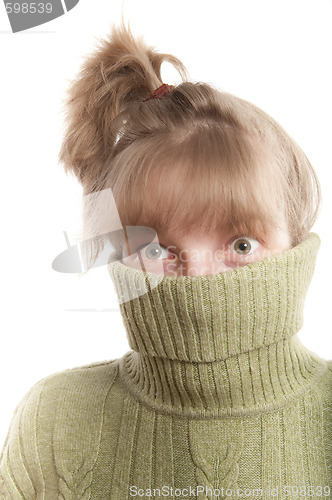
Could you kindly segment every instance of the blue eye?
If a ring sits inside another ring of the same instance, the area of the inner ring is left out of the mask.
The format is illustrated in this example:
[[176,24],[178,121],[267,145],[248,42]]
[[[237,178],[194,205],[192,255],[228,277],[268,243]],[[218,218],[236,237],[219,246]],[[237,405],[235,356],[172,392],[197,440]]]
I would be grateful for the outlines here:
[[166,249],[157,243],[151,243],[140,248],[139,251],[143,252],[144,250],[144,256],[150,260],[159,260],[159,259],[162,254],[162,250],[166,250]]
[[233,251],[240,255],[246,255],[250,253],[252,253],[258,248],[260,244],[258,240],[252,238],[246,237],[242,237],[236,239],[232,242],[230,246]]

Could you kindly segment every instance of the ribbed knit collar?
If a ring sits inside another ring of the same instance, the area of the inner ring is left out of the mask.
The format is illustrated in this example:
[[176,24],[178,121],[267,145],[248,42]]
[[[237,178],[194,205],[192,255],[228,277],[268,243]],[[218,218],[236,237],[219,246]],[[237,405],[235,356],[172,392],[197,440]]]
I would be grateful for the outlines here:
[[[194,276],[161,276],[128,267],[119,261],[109,263],[108,268],[119,299],[121,313],[132,350],[125,354],[120,363],[121,379],[129,391],[142,402],[160,411],[172,414],[202,418],[253,414],[286,404],[293,398],[304,392],[327,369],[327,362],[304,346],[296,335],[303,325],[303,309],[306,293],[313,275],[320,239],[316,233],[310,233],[306,240],[290,250],[232,270],[214,275]],[[123,302],[123,297],[135,297],[130,300]],[[158,285],[150,286],[157,277]]]

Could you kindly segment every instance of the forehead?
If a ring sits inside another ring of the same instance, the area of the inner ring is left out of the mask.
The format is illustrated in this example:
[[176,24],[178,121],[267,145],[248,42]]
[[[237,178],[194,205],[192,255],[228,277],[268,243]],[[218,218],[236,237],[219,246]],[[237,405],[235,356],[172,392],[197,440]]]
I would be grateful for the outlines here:
[[141,218],[138,225],[153,230],[159,239],[171,244],[175,244],[182,239],[191,238],[201,239],[205,237],[220,235],[220,237],[227,238],[234,235],[262,236],[270,234],[259,219],[254,220],[252,218],[249,223],[245,221],[233,224],[229,221],[224,222],[218,218],[217,213],[214,220],[207,224],[206,221],[199,219],[192,221],[190,225],[183,221],[175,219],[170,223],[162,218],[158,219],[158,215],[154,213],[154,216],[146,216]]
[[273,180],[266,162],[255,151],[252,157],[245,155],[216,155],[204,156],[202,149],[196,148],[196,154],[187,158],[184,153],[181,159],[169,157],[149,162],[146,169],[131,182],[128,191],[129,206],[122,205],[121,218],[127,225],[139,225],[152,228],[160,235],[171,237],[178,237],[198,231],[205,233],[212,231],[219,231],[225,234],[244,231],[253,234],[261,223],[266,230],[268,226],[280,221],[280,210],[273,195],[279,190],[269,188]]

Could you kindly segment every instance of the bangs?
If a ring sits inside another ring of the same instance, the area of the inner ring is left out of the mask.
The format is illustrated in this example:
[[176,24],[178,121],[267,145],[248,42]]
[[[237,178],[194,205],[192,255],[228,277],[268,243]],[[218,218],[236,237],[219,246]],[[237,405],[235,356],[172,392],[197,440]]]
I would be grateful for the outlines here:
[[[165,136],[146,139],[140,145],[136,144],[130,159],[135,159],[135,164],[124,162],[124,158],[119,159],[121,167],[121,180],[112,187],[122,224],[127,226],[145,226],[153,228],[157,233],[170,228],[180,235],[189,233],[199,228],[202,232],[219,231],[230,233],[236,231],[253,236],[258,232],[266,234],[278,226],[284,215],[284,201],[280,195],[283,191],[282,182],[269,148],[256,136],[245,131],[240,132],[233,127],[227,126],[209,128],[204,124],[197,130],[164,140]],[[125,164],[129,170],[127,176]]]

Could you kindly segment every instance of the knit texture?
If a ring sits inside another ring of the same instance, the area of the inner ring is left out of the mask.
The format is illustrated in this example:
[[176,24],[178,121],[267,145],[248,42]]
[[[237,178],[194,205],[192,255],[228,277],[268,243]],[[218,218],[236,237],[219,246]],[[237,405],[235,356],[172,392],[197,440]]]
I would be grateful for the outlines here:
[[118,261],[109,263],[109,271],[119,298],[120,309],[131,349],[122,358],[63,371],[43,379],[34,385],[16,408],[0,459],[0,499],[81,499],[182,498],[217,499],[231,498],[294,499],[331,498],[332,480],[332,361],[325,361],[301,343],[298,333],[302,326],[305,296],[313,274],[320,240],[317,234],[311,232],[306,240],[288,251],[230,271],[214,275],[190,277],[163,276],[155,285],[156,275],[128,267]]

